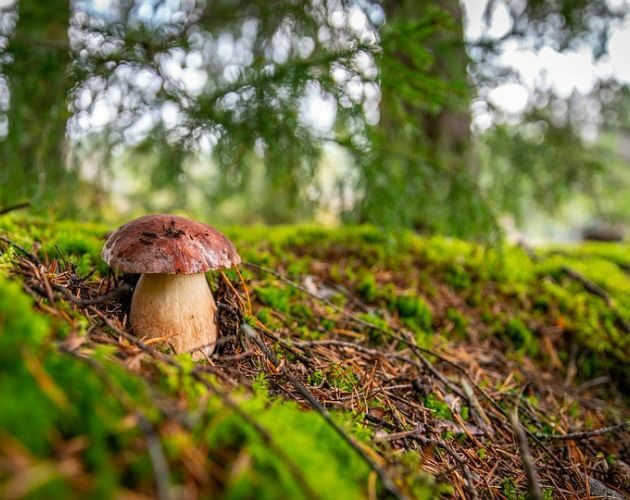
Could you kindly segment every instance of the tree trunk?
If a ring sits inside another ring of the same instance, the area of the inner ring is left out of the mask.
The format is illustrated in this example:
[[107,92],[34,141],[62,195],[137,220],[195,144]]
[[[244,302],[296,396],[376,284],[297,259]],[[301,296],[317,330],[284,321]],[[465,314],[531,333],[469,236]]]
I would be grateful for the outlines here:
[[57,0],[44,2],[33,0],[21,0],[17,5],[19,18],[8,48],[8,53],[13,60],[4,68],[10,91],[10,103],[8,113],[8,134],[0,144],[0,150],[4,159],[0,174],[0,205],[20,199],[29,199],[35,204],[46,204],[61,192],[67,201],[66,182],[69,178],[64,159],[66,123],[69,115],[67,97],[70,87],[70,81],[67,74],[71,58],[68,42],[68,31],[70,10],[68,1]]
[[[458,208],[464,199],[473,199],[467,180],[475,175],[471,152],[470,103],[467,68],[469,62],[464,41],[463,26],[463,14],[458,0],[440,0],[436,3],[419,2],[414,0],[385,0],[382,4],[387,15],[386,36],[390,37],[385,43],[380,68],[382,97],[380,105],[380,120],[374,135],[375,146],[371,164],[367,167],[364,199],[358,218],[380,223],[379,217],[386,222],[393,217],[400,218],[395,223],[423,229],[437,230],[453,234],[464,234],[468,229],[459,227],[451,218],[462,214]],[[406,38],[410,30],[423,28],[414,28],[414,23],[432,19],[435,33],[413,39]],[[442,16],[434,16],[430,11],[436,7],[449,14],[452,22],[446,22]],[[383,213],[383,207],[395,207],[387,217]]]
[[[470,163],[469,155],[471,142],[469,100],[468,92],[464,90],[464,94],[453,100],[453,104],[436,113],[422,113],[420,120],[423,124],[424,133],[431,160],[439,164],[446,160],[451,167],[462,168]],[[430,4],[448,12],[457,26],[457,30],[449,31],[444,30],[434,38],[431,48],[435,62],[428,75],[444,82],[458,84],[466,90],[468,81],[467,68],[469,59],[465,49],[463,26],[464,22],[462,8],[458,0],[439,0]],[[387,0],[383,3],[389,22],[394,22],[420,18],[427,10],[427,3],[410,0]],[[381,112],[387,114],[387,107]],[[399,58],[405,55],[397,54]]]

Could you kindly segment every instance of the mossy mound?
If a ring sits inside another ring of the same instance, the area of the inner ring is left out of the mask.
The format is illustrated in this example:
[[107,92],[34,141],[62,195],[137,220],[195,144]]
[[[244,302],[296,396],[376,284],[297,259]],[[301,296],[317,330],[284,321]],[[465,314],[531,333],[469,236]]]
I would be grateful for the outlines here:
[[[447,238],[421,238],[410,233],[390,234],[368,226],[329,230],[314,227],[230,228],[226,230],[247,263],[241,267],[244,282],[234,270],[226,273],[246,319],[280,360],[276,367],[256,345],[238,335],[209,362],[195,365],[186,354],[165,362],[126,340],[115,328],[123,329],[127,296],[114,303],[83,307],[59,292],[65,287],[79,298],[95,297],[108,281],[108,268],[99,260],[107,226],[6,217],[0,222],[0,348],[0,497],[111,497],[137,493],[151,496],[255,498],[356,498],[386,493],[374,470],[306,401],[286,377],[286,368],[327,408],[344,431],[390,476],[403,494],[424,499],[447,491],[459,497],[472,488],[484,495],[518,494],[526,489],[514,440],[505,427],[507,411],[518,405],[522,423],[530,433],[554,433],[591,428],[628,418],[627,396],[630,385],[630,304],[627,274],[630,263],[629,245],[554,249],[533,259],[520,248],[491,249]],[[583,455],[595,477],[605,480],[605,462],[630,459],[630,436],[622,432],[614,442],[600,437]],[[553,494],[553,461],[543,446],[533,449],[547,495]],[[570,469],[577,456],[568,446],[557,454]],[[606,297],[592,293],[584,282],[597,284]],[[22,251],[34,254],[43,264],[39,270]],[[224,277],[210,276],[214,288],[223,286]],[[578,480],[570,477],[567,484],[579,493]],[[565,272],[569,268],[578,272],[583,282]],[[466,458],[462,465],[450,453]],[[512,462],[500,453],[514,453]],[[467,396],[468,385],[477,396]]]

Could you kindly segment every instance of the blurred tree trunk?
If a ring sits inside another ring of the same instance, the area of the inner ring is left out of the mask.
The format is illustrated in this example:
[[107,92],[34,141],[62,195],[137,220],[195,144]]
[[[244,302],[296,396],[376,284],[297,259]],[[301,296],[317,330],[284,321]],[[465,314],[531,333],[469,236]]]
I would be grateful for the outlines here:
[[5,163],[0,170],[0,182],[2,186],[0,204],[26,198],[36,202],[50,202],[52,193],[63,193],[68,179],[68,173],[64,165],[66,123],[69,116],[67,98],[71,83],[67,73],[71,59],[68,38],[70,7],[68,1],[60,0],[39,1],[35,0],[20,0],[17,6],[18,14],[17,25],[9,44],[7,51],[12,60],[4,68],[10,90],[10,103],[8,113],[8,135],[0,144]]
[[[431,49],[434,57],[433,67],[429,71],[429,75],[437,80],[456,84],[461,86],[465,93],[452,100],[445,108],[435,113],[423,112],[419,118],[422,123],[429,153],[432,160],[439,164],[447,160],[449,164],[457,168],[463,168],[470,163],[468,157],[471,142],[469,102],[469,95],[466,91],[468,78],[467,69],[469,61],[464,40],[464,22],[462,9],[459,0],[439,0],[435,2],[418,2],[414,0],[385,0],[383,4],[389,22],[393,23],[420,18],[428,8],[436,7],[445,11],[451,16],[457,28],[451,30],[442,30],[434,37]],[[386,125],[393,126],[387,122],[387,102],[385,98],[382,113]],[[405,58],[407,54],[389,54],[394,57]]]
[[[425,57],[417,51],[417,43],[402,40],[384,43],[384,53],[380,69],[382,96],[377,140],[381,153],[381,165],[373,171],[387,171],[388,180],[368,178],[366,198],[374,196],[370,189],[382,192],[385,185],[398,184],[396,190],[398,198],[391,203],[402,203],[401,211],[407,214],[407,220],[398,222],[421,229],[444,225],[455,226],[451,220],[438,222],[432,211],[435,206],[453,199],[467,196],[462,180],[477,176],[472,153],[470,101],[467,67],[469,61],[465,46],[462,9],[458,0],[441,0],[431,3],[412,0],[385,0],[381,3],[386,12],[389,37],[404,37],[408,27],[431,17],[438,24],[430,38],[424,42],[429,55]],[[408,96],[399,91],[401,79],[414,80],[420,82]],[[431,14],[436,8],[449,14],[451,21],[442,23],[442,17]],[[417,105],[432,101],[434,106]],[[374,219],[373,215],[366,215],[366,219]],[[367,210],[375,210],[367,203]],[[461,203],[459,198],[453,205]]]

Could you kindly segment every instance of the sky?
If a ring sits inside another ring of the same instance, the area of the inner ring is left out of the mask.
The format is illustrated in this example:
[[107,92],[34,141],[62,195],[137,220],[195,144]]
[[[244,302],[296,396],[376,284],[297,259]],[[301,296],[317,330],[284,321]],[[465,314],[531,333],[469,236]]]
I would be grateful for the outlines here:
[[[628,54],[630,47],[630,17],[624,23],[613,27],[608,45],[608,55],[595,63],[588,48],[560,53],[547,46],[538,51],[523,48],[513,41],[504,45],[500,58],[500,62],[518,71],[524,84],[511,83],[498,86],[489,92],[488,97],[491,103],[510,113],[517,115],[525,110],[529,104],[530,92],[544,77],[559,98],[567,98],[575,91],[585,94],[590,92],[598,79],[612,77],[621,83],[630,83],[630,58]],[[482,19],[488,0],[463,0],[466,17],[465,33],[468,40],[474,42],[484,34],[493,38],[499,38],[508,32],[511,27],[511,19],[504,3],[497,1],[488,26]],[[478,114],[475,118],[478,126],[482,129],[492,124],[488,115]],[[617,0],[616,4],[627,3],[630,7],[630,0]]]

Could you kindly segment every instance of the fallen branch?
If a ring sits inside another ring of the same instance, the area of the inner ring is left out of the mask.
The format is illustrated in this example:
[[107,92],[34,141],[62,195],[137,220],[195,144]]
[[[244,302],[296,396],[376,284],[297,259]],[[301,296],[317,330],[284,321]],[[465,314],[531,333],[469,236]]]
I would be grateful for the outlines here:
[[510,416],[510,421],[517,444],[525,472],[527,477],[528,487],[528,497],[532,500],[542,500],[542,491],[532,455],[527,441],[527,437],[525,432],[519,421],[518,414],[518,406]]
[[580,283],[590,293],[603,299],[616,317],[621,327],[626,333],[630,333],[630,324],[618,311],[610,294],[605,290],[594,282],[589,279],[581,273],[567,266],[563,266],[559,269],[570,278]]
[[385,470],[370,456],[366,453],[364,449],[334,421],[330,413],[296,377],[287,369],[286,365],[281,365],[274,353],[261,341],[255,330],[245,323],[241,324],[241,331],[257,345],[278,371],[284,375],[294,387],[337,433],[342,439],[352,447],[379,477],[386,491],[396,499],[405,499],[406,497],[389,476]]
[[132,286],[128,284],[123,284],[107,293],[91,299],[81,299],[76,297],[64,286],[53,284],[52,288],[60,293],[68,300],[78,307],[86,307],[102,303],[107,302],[131,291],[132,290]]
[[22,202],[11,205],[1,208],[0,209],[0,215],[4,215],[10,212],[30,206],[30,202],[29,201],[25,201],[23,202]]
[[535,436],[541,439],[562,440],[577,440],[586,439],[603,435],[612,432],[619,431],[623,431],[630,428],[630,420],[622,423],[602,428],[589,431],[581,431],[560,435],[541,433],[535,433]]
[[609,294],[602,288],[594,282],[585,277],[583,274],[567,266],[563,266],[559,269],[569,277],[583,285],[586,290],[595,295],[601,298],[609,305],[613,302]]

